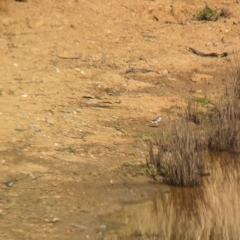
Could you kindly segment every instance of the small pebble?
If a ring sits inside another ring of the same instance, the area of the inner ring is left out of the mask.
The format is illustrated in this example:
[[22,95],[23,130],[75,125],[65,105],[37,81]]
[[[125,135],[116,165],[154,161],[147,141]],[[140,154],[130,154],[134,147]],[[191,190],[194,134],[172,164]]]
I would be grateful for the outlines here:
[[29,176],[34,180],[38,179],[33,175],[34,174],[29,173]]
[[96,229],[98,234],[101,235],[103,234],[103,230],[104,232],[107,228],[108,227],[104,224],[101,225]]
[[162,72],[163,75],[168,75],[168,73],[169,73],[167,69],[164,69]]
[[106,229],[108,227],[104,224],[103,224],[99,226],[99,229]]
[[55,126],[54,121],[51,119],[47,118],[46,121],[47,123],[53,126]]
[[29,125],[29,129],[33,130],[35,132],[41,132],[41,128],[37,125]]
[[56,222],[60,221],[60,219],[56,217],[54,217],[51,222],[55,223]]
[[72,223],[71,226],[84,230],[88,229],[89,228],[83,225],[76,224]]
[[15,184],[14,183],[13,181],[10,181],[6,183],[6,186],[11,187]]

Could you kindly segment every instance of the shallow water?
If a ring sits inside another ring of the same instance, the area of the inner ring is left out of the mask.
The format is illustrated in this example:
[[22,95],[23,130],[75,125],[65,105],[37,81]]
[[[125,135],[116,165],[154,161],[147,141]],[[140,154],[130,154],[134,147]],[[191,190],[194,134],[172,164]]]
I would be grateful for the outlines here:
[[115,214],[106,219],[113,226],[105,232],[105,239],[142,239],[187,240],[236,240],[240,238],[240,156],[236,155],[223,154],[214,157],[209,169],[210,176],[204,177],[202,186],[197,188],[190,188],[170,187],[169,191],[161,192],[161,188],[158,196],[151,200],[146,202],[125,205],[122,211]]

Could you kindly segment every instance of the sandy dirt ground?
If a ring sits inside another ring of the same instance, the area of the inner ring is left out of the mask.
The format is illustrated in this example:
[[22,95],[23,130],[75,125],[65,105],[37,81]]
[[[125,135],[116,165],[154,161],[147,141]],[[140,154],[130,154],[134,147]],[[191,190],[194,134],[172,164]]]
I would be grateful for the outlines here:
[[[240,45],[240,4],[238,0],[208,1],[208,5],[219,12],[224,8],[231,13],[215,22],[201,22],[193,20],[193,15],[205,7],[205,1],[182,0],[176,1],[164,0],[101,0],[97,1],[89,0],[30,0],[23,2],[0,0],[0,189],[0,239],[104,239],[104,232],[110,225],[106,224],[102,217],[120,210],[124,202],[144,200],[165,188],[159,184],[152,184],[150,178],[142,176],[135,176],[123,168],[124,163],[140,164],[145,162],[148,155],[148,149],[144,140],[159,133],[168,126],[169,122],[179,117],[179,112],[183,111],[186,99],[192,96],[215,96],[221,93],[225,80],[225,73],[229,74],[239,55]],[[235,52],[224,58],[198,56],[189,51],[189,47],[208,53]],[[150,127],[147,121],[160,115],[162,119],[158,127]]]

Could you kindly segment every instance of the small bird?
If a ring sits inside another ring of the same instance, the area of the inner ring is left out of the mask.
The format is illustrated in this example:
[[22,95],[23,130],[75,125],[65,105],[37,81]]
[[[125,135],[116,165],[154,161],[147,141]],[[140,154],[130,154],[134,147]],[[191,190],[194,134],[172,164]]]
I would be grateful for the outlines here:
[[158,125],[158,122],[160,122],[162,118],[159,116],[158,117],[154,119],[149,121],[150,124],[153,124]]

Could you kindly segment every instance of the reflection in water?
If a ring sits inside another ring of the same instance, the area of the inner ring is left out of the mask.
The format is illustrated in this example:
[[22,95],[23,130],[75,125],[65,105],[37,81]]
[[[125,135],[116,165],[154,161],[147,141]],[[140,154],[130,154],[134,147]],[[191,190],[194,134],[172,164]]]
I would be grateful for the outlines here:
[[210,176],[203,178],[203,186],[198,188],[170,188],[169,192],[162,193],[154,200],[143,203],[125,205],[124,210],[107,219],[109,222],[123,224],[124,226],[113,229],[109,229],[105,234],[105,239],[143,239],[190,240],[235,240],[240,239],[240,187],[239,183],[240,175],[240,167],[239,156],[222,155],[216,160],[216,155],[212,161],[210,172]]

